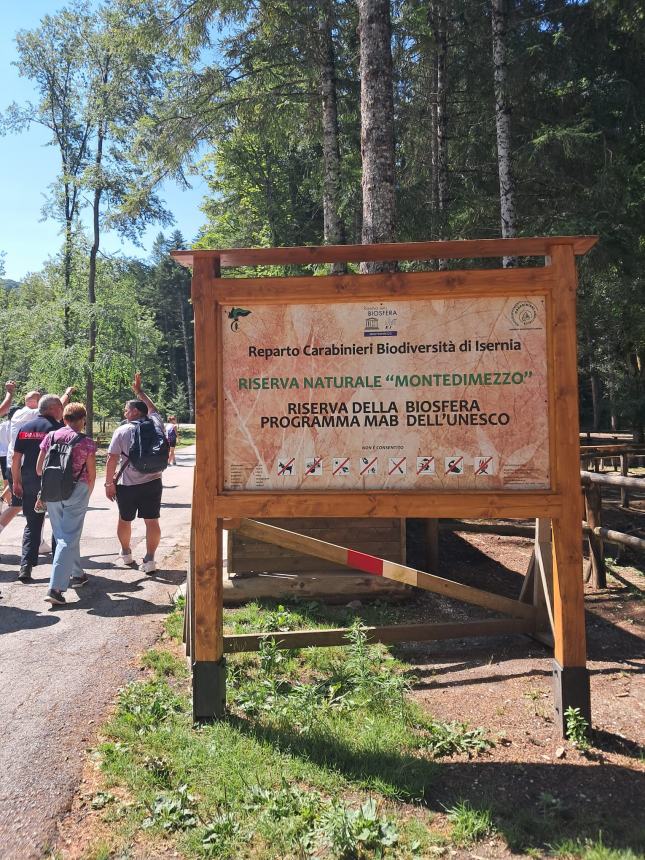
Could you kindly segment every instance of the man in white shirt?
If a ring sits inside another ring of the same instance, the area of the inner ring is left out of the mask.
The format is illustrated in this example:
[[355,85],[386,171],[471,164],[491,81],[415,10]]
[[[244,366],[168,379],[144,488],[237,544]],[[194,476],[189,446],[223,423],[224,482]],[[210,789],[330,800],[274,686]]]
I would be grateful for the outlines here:
[[156,573],[155,553],[159,545],[161,534],[159,522],[162,492],[162,471],[142,473],[131,465],[128,458],[133,442],[137,423],[147,418],[152,420],[157,430],[164,436],[164,425],[155,405],[142,389],[141,374],[137,373],[134,378],[133,389],[137,399],[126,401],[124,412],[126,422],[116,429],[109,446],[106,464],[105,485],[106,496],[111,501],[117,500],[119,512],[117,535],[121,546],[120,559],[127,566],[133,562],[131,547],[131,526],[136,516],[144,520],[146,532],[146,552],[141,567],[141,571],[149,575]]

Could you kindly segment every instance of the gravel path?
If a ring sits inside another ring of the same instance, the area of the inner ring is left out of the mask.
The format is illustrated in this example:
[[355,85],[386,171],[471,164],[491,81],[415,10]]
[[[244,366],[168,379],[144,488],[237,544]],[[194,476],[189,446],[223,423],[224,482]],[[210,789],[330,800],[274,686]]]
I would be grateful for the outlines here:
[[[18,516],[0,535],[0,722],[4,730],[0,752],[0,859],[23,860],[41,857],[56,835],[56,821],[68,810],[81,773],[83,755],[106,714],[118,688],[136,673],[136,657],[157,639],[174,590],[184,579],[188,548],[194,448],[179,449],[178,465],[165,471],[162,516],[162,542],[157,556],[162,570],[153,578],[116,566],[116,508],[106,500],[100,479],[91,500],[82,541],[83,564],[92,579],[83,589],[68,591],[69,605],[52,610],[44,601],[52,557],[43,557],[34,572],[34,584],[24,585],[16,580],[24,519]],[[137,522],[133,530],[133,553],[140,562],[144,551],[144,524]]]

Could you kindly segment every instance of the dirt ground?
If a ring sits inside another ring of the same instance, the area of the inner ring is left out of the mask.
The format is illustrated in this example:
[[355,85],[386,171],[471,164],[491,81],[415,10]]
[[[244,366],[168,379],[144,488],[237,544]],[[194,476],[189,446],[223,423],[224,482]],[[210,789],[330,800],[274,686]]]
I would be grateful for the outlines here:
[[[460,800],[469,800],[474,807],[491,806],[498,835],[467,850],[438,846],[432,855],[462,858],[503,858],[520,855],[535,844],[561,845],[566,839],[590,840],[632,851],[638,857],[645,846],[643,811],[645,804],[645,698],[643,621],[645,617],[643,559],[625,554],[604,591],[586,594],[588,647],[594,733],[591,751],[582,753],[561,738],[553,719],[552,660],[546,648],[525,636],[401,645],[396,654],[409,663],[418,680],[413,695],[437,720],[465,722],[484,727],[497,743],[490,751],[476,758],[457,756],[437,762],[435,780],[428,786],[424,805],[436,814],[433,826],[445,828],[445,809]],[[441,570],[453,579],[517,597],[530,552],[530,538],[447,532],[440,535]],[[84,781],[61,831],[57,855],[68,860],[80,857],[106,826],[88,803],[97,788],[97,773],[88,760]],[[431,594],[400,607],[410,620],[464,620],[486,614]],[[604,517],[610,527],[640,529],[645,526],[645,512],[622,513],[613,501]],[[132,857],[149,857],[144,848],[140,854],[135,847]],[[530,856],[544,856],[533,849]]]

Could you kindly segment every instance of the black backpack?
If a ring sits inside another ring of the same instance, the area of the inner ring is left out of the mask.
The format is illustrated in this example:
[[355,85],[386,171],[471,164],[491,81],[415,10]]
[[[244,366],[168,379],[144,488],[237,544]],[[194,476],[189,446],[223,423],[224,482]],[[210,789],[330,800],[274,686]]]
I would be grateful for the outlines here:
[[154,421],[148,417],[132,422],[135,429],[132,443],[128,455],[128,464],[138,471],[144,473],[152,473],[162,471],[168,467],[169,447],[168,442],[163,432],[159,430]]
[[86,467],[85,463],[78,475],[74,476],[72,468],[72,453],[74,446],[84,438],[85,434],[78,433],[75,438],[68,442],[54,441],[53,436],[44,461],[41,482],[40,496],[43,501],[48,502],[60,501],[69,499],[81,475]]

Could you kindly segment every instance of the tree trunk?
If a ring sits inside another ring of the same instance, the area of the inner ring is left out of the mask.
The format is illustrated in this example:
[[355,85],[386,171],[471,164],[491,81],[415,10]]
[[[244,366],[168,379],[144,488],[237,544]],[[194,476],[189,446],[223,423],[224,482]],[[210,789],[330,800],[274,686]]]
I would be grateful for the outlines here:
[[600,428],[600,410],[601,406],[600,401],[600,381],[597,372],[591,369],[590,373],[592,408],[593,417],[592,420],[592,426],[593,432],[598,432]]
[[[395,195],[393,87],[390,8],[389,0],[359,0],[360,77],[361,81],[361,138],[363,215],[362,244],[389,242],[395,239]],[[390,262],[363,262],[360,269],[362,273],[393,271],[397,264]]]
[[[323,192],[324,244],[344,244],[344,231],[340,213],[340,156],[337,103],[337,87],[335,67],[335,55],[332,34],[332,0],[323,0],[318,21],[320,45],[320,87],[322,107],[323,167],[324,171]],[[332,274],[342,274],[348,270],[345,263],[333,263]]]
[[[103,149],[108,126],[106,118],[100,118],[97,127],[97,141],[95,161],[96,172],[92,208],[93,232],[93,242],[90,250],[88,282],[88,300],[90,313],[88,361],[86,375],[86,408],[87,412],[86,431],[89,436],[93,437],[94,409],[94,371],[96,356],[97,325],[96,316],[96,266],[98,253],[100,245],[100,206],[103,187],[100,180],[102,164]],[[105,64],[102,71],[101,80],[104,92],[108,84],[110,68],[110,55],[105,56]]]
[[[507,89],[507,58],[506,37],[508,13],[505,0],[492,0],[492,26],[495,108],[500,199],[501,233],[503,238],[513,238],[516,234],[514,199],[514,191],[511,160],[511,109]],[[513,266],[518,262],[515,257],[503,257],[503,267]]]
[[193,357],[188,331],[188,326],[186,316],[186,303],[183,293],[180,295],[179,304],[183,344],[184,348],[186,368],[186,377],[187,391],[189,410],[189,417],[190,423],[194,423],[195,419],[194,390]]
[[65,183],[65,231],[64,254],[64,330],[63,334],[64,344],[66,348],[71,347],[73,340],[71,333],[70,308],[71,296],[72,247],[73,212],[71,210],[71,203],[68,183]]
[[[446,230],[448,199],[447,100],[447,58],[448,48],[445,0],[434,0],[430,6],[430,23],[434,36],[434,50],[433,77],[435,88],[433,103],[434,134],[433,149],[434,158],[433,171],[433,195],[435,206],[434,210],[437,238],[446,239]],[[441,258],[438,262],[438,267],[441,271],[447,268],[447,261]]]

